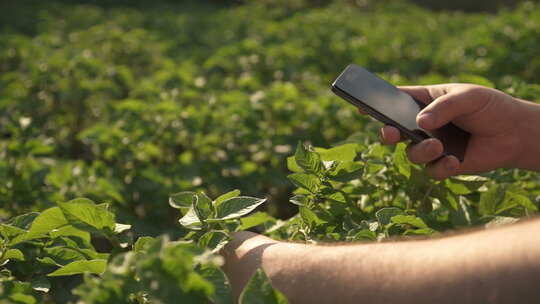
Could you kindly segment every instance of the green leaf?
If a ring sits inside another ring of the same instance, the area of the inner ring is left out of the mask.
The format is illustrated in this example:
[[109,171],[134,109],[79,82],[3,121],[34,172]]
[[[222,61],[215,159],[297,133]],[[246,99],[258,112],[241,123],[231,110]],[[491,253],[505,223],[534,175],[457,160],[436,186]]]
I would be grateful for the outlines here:
[[287,158],[287,167],[290,171],[294,172],[298,172],[299,173],[304,171],[296,162],[294,158],[294,156],[291,156]]
[[216,219],[222,220],[238,218],[242,216],[247,214],[266,201],[266,199],[262,199],[251,197],[239,196],[224,201],[216,207]]
[[51,238],[57,238],[63,236],[69,236],[76,237],[82,239],[85,243],[90,244],[90,238],[91,240],[90,234],[89,232],[79,229],[71,225],[67,225],[60,228],[52,230],[50,233]]
[[316,176],[303,173],[294,173],[287,176],[290,181],[296,186],[307,190],[313,193],[317,192],[319,185],[320,185],[320,181]]
[[405,224],[413,226],[417,228],[429,228],[421,218],[416,217],[412,215],[396,215],[392,217],[391,218],[391,222],[397,224]]
[[[26,304],[34,304],[36,303],[36,299],[33,296],[21,293],[14,293],[10,295],[9,294],[9,299],[16,302],[13,302],[19,304],[21,303]],[[14,303],[10,301],[6,303]]]
[[378,210],[375,214],[378,222],[383,226],[388,224],[391,223],[391,218],[395,216],[403,214],[403,212],[401,209],[394,207],[388,207]]
[[26,214],[25,214],[14,217],[7,221],[6,224],[26,230],[28,230],[30,226],[35,219],[41,213],[35,212],[31,212]]
[[506,187],[502,185],[495,185],[491,187],[487,191],[481,194],[479,203],[478,208],[479,213],[484,216],[489,215],[494,215],[497,213],[498,207],[503,201],[505,199]]
[[169,205],[174,208],[178,209],[185,208],[190,208],[192,203],[192,197],[197,194],[195,193],[197,192],[187,191],[184,192],[181,192],[169,195]]
[[201,193],[197,193],[197,196],[198,200],[196,204],[198,211],[202,217],[204,219],[209,218],[213,210],[212,205],[212,200],[203,192],[199,192]]
[[151,237],[147,236],[142,236],[144,237],[139,237],[133,246],[133,251],[136,252],[145,252],[148,248],[150,246],[155,242],[155,239]]
[[199,219],[198,215],[197,215],[195,210],[192,206],[189,210],[183,217],[179,219],[179,223],[183,226],[190,229],[199,230],[201,229],[202,223]]
[[81,260],[72,262],[60,268],[53,272],[46,275],[50,277],[59,276],[66,276],[84,273],[89,273],[100,274],[104,272],[106,268],[107,261],[102,259],[98,259],[94,260]]
[[294,158],[297,165],[301,167],[306,172],[315,174],[319,175],[322,171],[323,167],[320,156],[318,153],[310,151],[301,143],[298,143]]
[[23,261],[25,260],[24,255],[19,249],[9,249],[4,253],[3,260],[12,259],[16,260]]
[[102,205],[101,207],[90,200],[85,198],[80,198],[65,202],[59,202],[58,204],[64,214],[69,222],[76,226],[80,224],[87,225],[99,230],[114,231],[115,225],[115,215],[106,209],[106,205]]
[[325,194],[324,197],[332,201],[340,203],[347,203],[347,201],[345,195],[344,196],[343,192],[337,191],[334,192],[329,194]]
[[288,302],[284,295],[280,292],[272,287],[271,283],[265,273],[261,269],[257,269],[246,285],[244,289],[241,293],[239,299],[239,304],[283,304]]
[[291,203],[299,206],[304,206],[308,204],[309,202],[309,200],[307,196],[305,195],[296,195],[289,199],[289,200]]
[[344,162],[353,161],[356,156],[356,150],[357,144],[345,144],[330,149],[316,148],[316,151],[320,156],[323,161],[342,161]]
[[[507,198],[516,204],[521,206],[528,210],[529,211],[534,212],[538,211],[537,207],[536,206],[527,196],[520,194],[508,191],[506,194]],[[500,213],[498,208],[497,213]]]
[[363,162],[356,162],[349,161],[345,162],[341,162],[331,171],[330,178],[335,181],[344,182],[348,182],[354,179],[360,178],[365,166]]
[[359,231],[352,236],[351,241],[375,241],[376,239],[376,233],[367,229],[364,229]]
[[450,178],[445,180],[445,186],[449,189],[454,193],[459,195],[463,195],[471,193],[478,190],[488,179],[484,177],[480,176],[475,176],[471,175],[469,176],[458,176]]
[[273,217],[269,215],[265,212],[257,212],[245,217],[240,218],[241,224],[240,229],[242,230],[246,230],[253,227],[269,222],[272,222],[276,220]]
[[216,267],[209,266],[207,265],[203,265],[200,270],[199,273],[203,278],[212,283],[215,288],[214,294],[210,297],[211,302],[215,304],[233,304],[233,300],[232,289],[227,278],[222,270]]
[[398,170],[399,173],[404,176],[408,179],[411,175],[411,165],[407,158],[406,151],[406,145],[403,143],[399,143],[396,147],[393,157],[394,164]]
[[214,206],[218,206],[219,205],[224,201],[231,198],[239,196],[241,192],[239,191],[241,190],[234,190],[232,191],[231,191],[222,195],[215,199],[214,203],[213,201]]
[[327,223],[327,222],[317,216],[317,214],[308,208],[303,206],[299,206],[299,212],[302,219],[311,227],[315,227],[319,225]]
[[38,216],[34,220],[31,225],[29,231],[25,237],[27,240],[44,237],[46,235],[54,229],[61,227],[68,224],[68,222],[62,211],[59,207],[53,207],[44,211]]
[[54,246],[56,247],[45,248],[45,251],[49,257],[53,259],[57,265],[65,265],[78,260],[86,260],[87,256],[80,251],[76,246],[71,248],[60,246]]
[[223,248],[230,239],[230,237],[225,233],[221,231],[210,231],[201,236],[198,241],[198,245],[203,248],[207,248],[211,250],[213,252],[217,252]]
[[26,236],[27,232],[27,231],[17,227],[5,224],[0,224],[0,233],[2,237],[8,239],[10,245],[14,245],[24,240]]
[[33,289],[38,291],[48,293],[51,287],[50,281],[44,276],[37,276],[32,279],[30,283],[32,288]]

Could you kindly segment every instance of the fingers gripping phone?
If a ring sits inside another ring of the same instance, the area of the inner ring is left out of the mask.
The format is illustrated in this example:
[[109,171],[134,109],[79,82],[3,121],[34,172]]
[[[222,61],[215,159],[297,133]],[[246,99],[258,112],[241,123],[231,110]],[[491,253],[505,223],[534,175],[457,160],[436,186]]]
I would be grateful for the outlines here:
[[393,126],[399,129],[401,133],[405,135],[415,143],[418,143],[427,138],[437,138],[442,142],[444,149],[444,155],[453,155],[461,161],[463,161],[470,134],[451,123],[433,131],[427,131],[420,128],[416,122],[416,116],[426,106],[406,93],[400,90],[391,84],[371,73],[365,69],[355,64],[349,64],[345,69],[332,84],[332,91],[337,95],[349,102],[383,123]]

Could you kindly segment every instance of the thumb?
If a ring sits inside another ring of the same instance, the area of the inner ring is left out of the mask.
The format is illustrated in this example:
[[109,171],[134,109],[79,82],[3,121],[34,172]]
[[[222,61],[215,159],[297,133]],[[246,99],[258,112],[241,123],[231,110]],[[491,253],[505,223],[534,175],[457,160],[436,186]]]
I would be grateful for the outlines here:
[[418,126],[424,129],[431,130],[439,128],[453,121],[458,120],[463,117],[468,116],[477,112],[484,108],[491,100],[490,90],[486,90],[480,87],[476,88],[470,88],[454,92],[450,91],[448,93],[437,98],[420,112],[417,117],[417,122]]

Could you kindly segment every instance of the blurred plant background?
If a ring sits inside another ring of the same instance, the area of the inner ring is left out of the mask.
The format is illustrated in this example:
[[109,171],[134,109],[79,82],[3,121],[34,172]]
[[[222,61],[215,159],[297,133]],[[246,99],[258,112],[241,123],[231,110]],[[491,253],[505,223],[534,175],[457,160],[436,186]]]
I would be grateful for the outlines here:
[[[354,108],[331,94],[329,84],[348,63],[356,62],[396,84],[425,84],[448,82],[470,82],[494,87],[525,99],[539,100],[540,46],[540,5],[533,2],[511,1],[393,1],[367,0],[155,1],[67,1],[1,1],[0,10],[0,217],[7,218],[25,212],[41,210],[80,196],[111,204],[120,222],[132,223],[136,234],[154,235],[175,229],[177,214],[171,213],[167,203],[169,194],[181,191],[205,191],[211,198],[236,188],[246,195],[269,198],[268,213],[285,219],[298,212],[287,201],[295,187],[287,180],[287,157],[292,155],[299,140],[324,148],[346,140],[367,144],[377,141],[378,123],[357,114]],[[518,175],[505,171],[498,176],[512,180]]]

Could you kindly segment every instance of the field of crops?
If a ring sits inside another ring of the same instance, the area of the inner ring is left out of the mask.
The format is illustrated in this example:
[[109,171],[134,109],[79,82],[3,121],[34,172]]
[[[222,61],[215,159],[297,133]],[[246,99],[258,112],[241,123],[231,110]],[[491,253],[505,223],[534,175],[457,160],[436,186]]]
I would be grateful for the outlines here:
[[[429,179],[420,167],[407,162],[404,143],[392,148],[377,144],[380,124],[365,117],[330,92],[330,83],[346,65],[354,61],[396,84],[468,82],[494,87],[527,100],[540,101],[540,34],[540,5],[528,2],[493,14],[431,11],[403,1],[347,1],[267,0],[229,3],[217,1],[191,1],[132,4],[23,1],[3,6],[0,27],[0,302],[15,303],[232,303],[228,284],[219,266],[222,261],[217,252],[228,241],[230,232],[249,229],[280,239],[300,241],[379,241],[395,236],[428,235],[470,225],[498,225],[537,213],[540,200],[540,180],[536,173],[517,170],[501,170],[478,176],[462,176],[439,182]],[[281,293],[271,288],[263,273],[257,273],[243,293],[242,302],[286,303]]]

